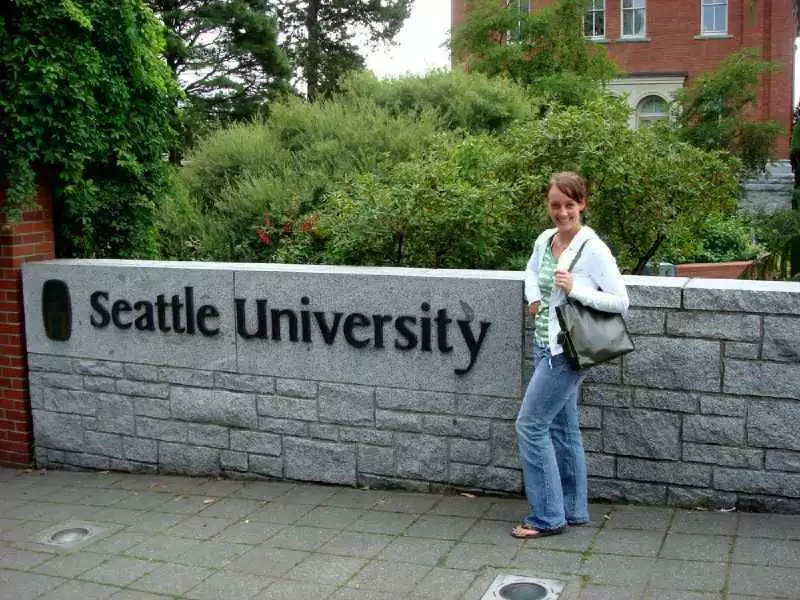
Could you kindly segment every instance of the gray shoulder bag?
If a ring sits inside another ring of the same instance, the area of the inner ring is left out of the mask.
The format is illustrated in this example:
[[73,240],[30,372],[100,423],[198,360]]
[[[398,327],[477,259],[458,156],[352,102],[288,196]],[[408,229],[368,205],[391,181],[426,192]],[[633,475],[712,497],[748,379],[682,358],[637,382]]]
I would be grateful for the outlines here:
[[[578,301],[567,297],[566,303],[555,308],[561,330],[558,336],[558,342],[562,345],[566,358],[574,370],[582,369],[608,361],[633,351],[634,345],[621,314],[602,311],[586,306]],[[573,268],[580,257],[588,239],[581,246],[568,271],[572,272]]]

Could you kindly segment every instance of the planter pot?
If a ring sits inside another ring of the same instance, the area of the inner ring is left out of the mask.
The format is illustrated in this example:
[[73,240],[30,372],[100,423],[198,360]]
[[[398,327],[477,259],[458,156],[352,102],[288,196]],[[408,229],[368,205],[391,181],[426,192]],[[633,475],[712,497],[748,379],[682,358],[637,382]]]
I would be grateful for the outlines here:
[[713,263],[696,263],[680,264],[676,265],[676,276],[681,277],[708,278],[731,279],[738,279],[748,267],[752,265],[753,261],[731,261],[733,262]]

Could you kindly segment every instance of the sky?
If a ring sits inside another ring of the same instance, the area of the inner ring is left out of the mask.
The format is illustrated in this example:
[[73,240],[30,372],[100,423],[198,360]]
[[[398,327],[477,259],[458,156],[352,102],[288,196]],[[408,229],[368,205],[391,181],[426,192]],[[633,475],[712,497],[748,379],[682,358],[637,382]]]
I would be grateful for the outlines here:
[[449,51],[445,45],[449,37],[450,21],[450,0],[415,0],[412,8],[412,12],[401,31],[396,38],[396,46],[384,47],[368,52],[366,57],[367,67],[380,78],[389,78],[409,74],[421,74],[435,68],[449,68]]
[[[450,0],[415,0],[411,15],[396,38],[397,44],[392,47],[375,49],[367,53],[367,67],[380,78],[388,78],[408,74],[422,74],[434,68],[449,68],[449,52],[445,46],[449,36],[450,18]],[[795,44],[794,105],[800,99],[800,37]]]

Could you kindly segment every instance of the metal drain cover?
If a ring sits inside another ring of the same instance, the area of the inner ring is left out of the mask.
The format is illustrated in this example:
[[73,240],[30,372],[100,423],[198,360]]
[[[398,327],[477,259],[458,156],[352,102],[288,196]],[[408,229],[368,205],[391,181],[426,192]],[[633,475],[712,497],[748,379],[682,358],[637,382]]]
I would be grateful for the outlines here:
[[74,527],[72,528],[62,529],[51,535],[49,539],[51,543],[58,545],[67,545],[77,543],[82,541],[89,537],[92,533],[90,529],[83,527]]
[[555,580],[551,580],[512,575],[498,575],[484,595],[480,600],[557,600],[565,585]]
[[51,527],[39,533],[36,537],[36,542],[45,545],[63,548],[74,548],[85,544],[95,540],[98,535],[109,531],[109,527],[97,524],[74,521],[69,521],[64,523]]

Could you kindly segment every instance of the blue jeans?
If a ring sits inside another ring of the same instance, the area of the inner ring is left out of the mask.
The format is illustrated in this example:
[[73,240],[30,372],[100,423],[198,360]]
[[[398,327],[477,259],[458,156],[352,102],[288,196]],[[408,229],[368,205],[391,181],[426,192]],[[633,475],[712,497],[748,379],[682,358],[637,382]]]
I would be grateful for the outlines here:
[[529,513],[524,519],[524,523],[540,530],[556,529],[568,523],[580,523],[589,521],[586,465],[578,417],[577,399],[579,390],[588,370],[574,371],[563,354],[552,356],[548,347],[535,344],[534,349],[534,371],[525,394],[516,422],[516,427],[520,458],[522,464],[525,490],[529,505]]

